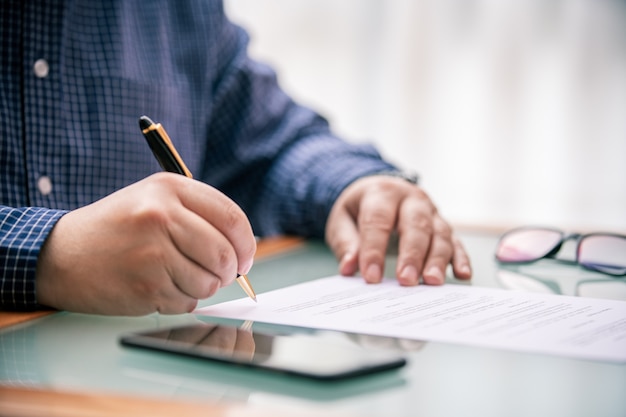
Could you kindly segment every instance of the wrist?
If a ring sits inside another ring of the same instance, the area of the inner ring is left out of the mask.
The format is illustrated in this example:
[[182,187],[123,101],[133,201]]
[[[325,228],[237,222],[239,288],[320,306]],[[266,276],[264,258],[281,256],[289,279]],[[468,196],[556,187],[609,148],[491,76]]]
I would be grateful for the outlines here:
[[419,180],[418,174],[412,171],[396,170],[385,170],[387,171],[382,171],[371,174],[368,176],[388,176],[402,179],[412,184],[418,184]]

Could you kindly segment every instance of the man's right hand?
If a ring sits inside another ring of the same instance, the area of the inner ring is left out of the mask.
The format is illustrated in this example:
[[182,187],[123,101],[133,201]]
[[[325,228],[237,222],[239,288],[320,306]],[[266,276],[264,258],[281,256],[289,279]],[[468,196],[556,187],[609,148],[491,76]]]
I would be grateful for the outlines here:
[[252,266],[256,243],[249,220],[238,205],[213,187],[177,174],[158,173],[118,191],[94,203],[68,213],[59,220],[48,237],[39,256],[36,283],[37,299],[40,304],[58,309],[78,312],[117,315],[141,315],[157,312],[169,314],[185,313],[194,310],[198,300],[210,297],[221,287],[232,283],[237,274],[246,274]]

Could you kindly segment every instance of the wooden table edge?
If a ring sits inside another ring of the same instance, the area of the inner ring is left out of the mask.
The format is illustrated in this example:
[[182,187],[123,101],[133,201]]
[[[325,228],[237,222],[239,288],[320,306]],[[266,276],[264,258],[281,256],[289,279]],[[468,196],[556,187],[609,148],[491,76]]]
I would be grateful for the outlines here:
[[[75,417],[142,417],[201,416],[208,415],[214,417],[286,417],[294,414],[266,406],[250,406],[244,403],[206,401],[198,400],[182,400],[166,399],[143,396],[129,396],[117,394],[70,391],[60,391],[49,389],[43,389],[19,387],[12,387],[0,385],[0,415],[4,417],[29,417],[52,416]],[[305,417],[319,416],[320,414],[309,411],[298,410],[298,415]]]

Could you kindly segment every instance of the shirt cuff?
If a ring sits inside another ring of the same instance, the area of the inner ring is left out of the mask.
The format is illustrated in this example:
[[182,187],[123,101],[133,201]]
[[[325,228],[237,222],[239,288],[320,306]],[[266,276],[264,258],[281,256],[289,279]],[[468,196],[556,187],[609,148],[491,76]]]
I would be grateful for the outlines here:
[[34,207],[24,208],[12,208],[2,207],[0,211],[0,259],[2,263],[0,270],[2,274],[0,278],[0,308],[8,310],[32,310],[42,307],[37,302],[35,283],[37,263],[41,248],[58,219],[67,212]]

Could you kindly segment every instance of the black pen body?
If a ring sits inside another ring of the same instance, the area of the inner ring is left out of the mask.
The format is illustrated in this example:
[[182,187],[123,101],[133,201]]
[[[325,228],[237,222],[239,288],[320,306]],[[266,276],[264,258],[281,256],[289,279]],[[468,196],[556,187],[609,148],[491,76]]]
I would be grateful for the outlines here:
[[142,116],[139,120],[139,126],[150,148],[161,167],[164,171],[176,173],[190,177],[192,176],[178,155],[167,134],[160,124],[155,124],[148,116]]

